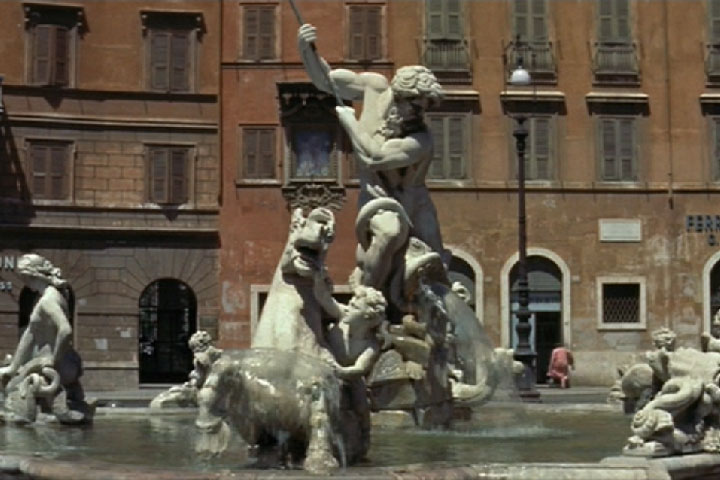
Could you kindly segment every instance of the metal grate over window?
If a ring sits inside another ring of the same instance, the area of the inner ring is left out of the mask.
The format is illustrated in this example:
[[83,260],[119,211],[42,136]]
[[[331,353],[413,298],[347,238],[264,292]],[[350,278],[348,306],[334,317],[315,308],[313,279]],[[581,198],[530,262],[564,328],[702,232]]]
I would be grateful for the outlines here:
[[603,285],[603,323],[640,323],[640,285],[637,283],[621,283],[615,284],[609,283]]

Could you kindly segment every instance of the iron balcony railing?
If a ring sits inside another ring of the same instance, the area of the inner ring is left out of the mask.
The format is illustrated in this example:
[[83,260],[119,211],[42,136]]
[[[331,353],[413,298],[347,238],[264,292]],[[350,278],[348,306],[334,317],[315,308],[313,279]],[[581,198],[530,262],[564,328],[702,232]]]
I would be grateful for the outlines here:
[[457,71],[468,72],[471,70],[470,65],[470,59],[468,42],[466,39],[452,40],[442,40],[425,38],[423,41],[423,64],[434,71]]
[[597,77],[609,76],[632,77],[637,77],[639,74],[639,66],[636,47],[634,43],[620,42],[599,42],[595,44],[593,62],[594,72]]
[[550,79],[554,79],[557,72],[554,51],[552,42],[511,42],[507,48],[507,57],[506,66],[508,70],[508,75],[513,71],[518,64],[518,58],[522,57],[522,64],[535,80]]

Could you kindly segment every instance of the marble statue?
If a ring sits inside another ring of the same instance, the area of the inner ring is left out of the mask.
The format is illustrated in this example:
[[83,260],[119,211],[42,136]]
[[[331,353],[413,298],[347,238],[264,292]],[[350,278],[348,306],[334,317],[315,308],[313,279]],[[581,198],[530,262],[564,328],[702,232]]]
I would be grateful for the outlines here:
[[[720,352],[704,352],[691,348],[676,348],[675,343],[675,333],[665,328],[652,333],[656,349],[646,353],[645,362],[652,372],[652,385],[658,386],[648,400],[634,415],[631,426],[632,434],[624,450],[624,454],[649,457],[698,452],[720,452]],[[644,367],[638,372],[647,372]]]
[[150,409],[155,410],[172,407],[197,407],[197,393],[204,383],[214,362],[219,359],[223,351],[217,348],[212,345],[212,339],[207,331],[200,330],[193,334],[188,341],[188,345],[194,356],[193,361],[193,370],[190,372],[188,381],[181,385],[172,387],[166,391],[159,394],[150,402]]
[[716,352],[720,353],[720,310],[714,315],[711,324],[710,332],[703,332],[701,335],[701,349],[706,352]]
[[40,417],[65,424],[82,424],[92,421],[94,407],[85,402],[84,393],[79,379],[82,374],[82,361],[72,346],[72,329],[70,324],[68,303],[69,287],[60,270],[49,261],[38,254],[25,254],[17,261],[17,271],[26,286],[38,293],[39,297],[30,314],[29,322],[8,365],[0,368],[0,379],[5,398],[1,416],[5,422],[19,424],[36,422]]

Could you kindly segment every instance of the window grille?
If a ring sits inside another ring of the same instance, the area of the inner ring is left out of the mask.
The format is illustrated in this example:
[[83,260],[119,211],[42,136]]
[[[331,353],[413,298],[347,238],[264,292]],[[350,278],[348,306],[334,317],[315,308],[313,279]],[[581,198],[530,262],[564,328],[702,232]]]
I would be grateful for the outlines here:
[[636,283],[607,283],[602,285],[603,323],[640,323],[640,285]]

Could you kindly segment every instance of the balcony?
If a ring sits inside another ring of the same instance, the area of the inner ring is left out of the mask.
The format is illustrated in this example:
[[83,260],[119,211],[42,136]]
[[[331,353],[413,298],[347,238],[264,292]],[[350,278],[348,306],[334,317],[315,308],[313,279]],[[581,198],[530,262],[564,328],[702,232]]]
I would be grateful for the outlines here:
[[467,39],[449,40],[432,39],[424,38],[422,48],[422,58],[423,64],[432,70],[440,81],[444,83],[471,83],[472,79],[472,71],[470,59],[469,45]]
[[720,44],[707,44],[707,52],[705,64],[707,79],[707,84],[711,86],[720,86]]
[[514,68],[518,65],[518,57],[522,57],[524,67],[530,74],[535,84],[555,84],[557,80],[557,72],[553,44],[550,42],[526,42],[516,41],[508,44],[506,48],[506,54],[505,63],[508,79]]
[[596,84],[625,84],[636,85],[640,83],[640,73],[636,45],[632,43],[622,42],[601,42],[594,45],[593,71]]

